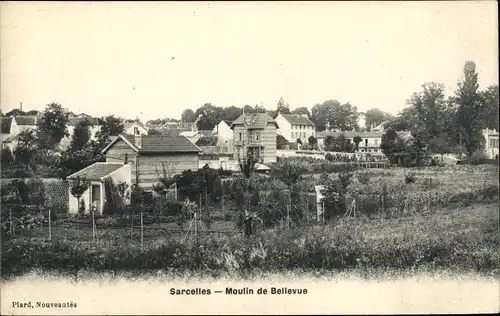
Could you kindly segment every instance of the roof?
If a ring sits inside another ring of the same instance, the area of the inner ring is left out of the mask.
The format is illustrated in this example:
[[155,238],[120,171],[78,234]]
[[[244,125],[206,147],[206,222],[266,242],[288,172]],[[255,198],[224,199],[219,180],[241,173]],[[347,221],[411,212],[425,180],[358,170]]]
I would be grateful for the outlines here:
[[274,123],[278,128],[278,125],[274,119],[266,113],[254,113],[250,114],[242,114],[231,124],[231,128],[236,125],[245,125],[249,129],[264,129],[268,123]]
[[325,138],[328,136],[332,136],[336,138],[343,134],[346,138],[354,138],[355,136],[359,136],[362,138],[381,138],[383,133],[379,132],[358,132],[354,131],[334,132],[328,132],[324,131],[322,132],[318,132],[317,134],[317,138]]
[[12,121],[12,118],[10,117],[2,117],[0,122],[1,126],[1,133],[4,134],[10,134],[11,125]]
[[37,116],[16,116],[15,118],[17,125],[36,125],[37,123]]
[[141,148],[137,148],[135,145],[135,136],[131,135],[125,135],[121,134],[106,147],[103,151],[104,153],[115,143],[120,139],[124,141],[135,151],[141,153],[198,153],[203,151],[199,147],[195,145],[184,136],[149,135],[141,135]]
[[212,136],[213,134],[213,130],[200,130],[199,132],[204,136]]
[[73,179],[79,176],[91,181],[99,181],[113,172],[123,167],[125,165],[122,163],[97,162],[67,177],[69,179]]
[[137,125],[145,129],[146,130],[148,130],[148,127],[147,127],[143,124],[140,122],[126,122],[124,123],[123,124],[124,128],[127,129],[135,125]]
[[199,131],[182,131],[184,132],[180,132],[179,135],[182,136],[187,137],[191,137],[195,136],[199,134]]
[[12,135],[10,136],[6,135],[4,136],[9,136],[2,139],[2,143],[10,143],[16,140],[17,140],[19,135]]
[[89,125],[99,125],[99,119],[94,117],[72,117],[68,119],[68,125],[71,126],[75,126],[80,122],[86,120],[91,124]]
[[280,113],[282,117],[290,123],[290,124],[299,125],[315,126],[315,124],[311,121],[307,117],[295,114],[282,114]]

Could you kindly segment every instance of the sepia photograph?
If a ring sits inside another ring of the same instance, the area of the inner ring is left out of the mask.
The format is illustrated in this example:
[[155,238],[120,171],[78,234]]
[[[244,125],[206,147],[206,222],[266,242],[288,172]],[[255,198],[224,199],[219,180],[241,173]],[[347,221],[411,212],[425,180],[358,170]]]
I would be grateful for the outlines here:
[[0,315],[332,314],[499,313],[500,307],[499,123],[498,5],[496,1],[449,1],[157,2],[1,1],[0,6],[0,122],[2,146],[0,160],[1,226]]

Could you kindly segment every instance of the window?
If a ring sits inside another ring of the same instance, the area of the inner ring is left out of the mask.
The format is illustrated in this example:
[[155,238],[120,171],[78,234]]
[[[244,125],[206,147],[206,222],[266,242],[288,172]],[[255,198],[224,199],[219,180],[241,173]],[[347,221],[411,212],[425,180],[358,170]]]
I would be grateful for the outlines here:
[[239,133],[239,141],[242,141],[242,133]]
[[139,130],[137,126],[135,127],[134,128],[134,133],[135,135],[139,134]]
[[365,139],[365,147],[367,147],[368,143],[368,139]]
[[379,139],[375,138],[377,139],[374,139],[374,144],[377,145],[379,144]]

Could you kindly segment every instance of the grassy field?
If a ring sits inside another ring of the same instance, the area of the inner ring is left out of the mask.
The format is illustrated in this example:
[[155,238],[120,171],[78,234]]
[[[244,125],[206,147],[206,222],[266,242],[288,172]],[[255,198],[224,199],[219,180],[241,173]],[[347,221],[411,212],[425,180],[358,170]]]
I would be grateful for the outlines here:
[[[48,226],[17,232],[16,238],[2,241],[2,277],[7,278],[34,270],[76,275],[84,271],[120,273],[158,271],[174,276],[195,275],[242,277],[257,277],[267,273],[318,273],[350,271],[360,275],[395,274],[411,271],[432,271],[436,270],[499,276],[499,240],[498,169],[493,166],[456,166],[410,169],[358,170],[351,185],[352,194],[376,191],[386,184],[393,195],[424,202],[413,204],[412,210],[377,216],[365,216],[361,210],[357,218],[337,219],[325,225],[305,225],[288,230],[280,227],[264,231],[255,238],[244,238],[233,221],[214,221],[210,228],[200,225],[195,236],[192,227],[187,235],[188,221],[182,229],[175,222],[144,225],[144,243],[141,247],[141,231],[138,220],[133,227],[108,227],[101,225],[97,227],[99,243],[93,243],[91,225],[57,222],[52,227],[52,240],[48,242]],[[313,184],[319,180],[319,175],[312,175],[301,181]],[[414,172],[415,183],[405,184],[405,175]],[[439,203],[431,204],[425,201],[436,196]]]

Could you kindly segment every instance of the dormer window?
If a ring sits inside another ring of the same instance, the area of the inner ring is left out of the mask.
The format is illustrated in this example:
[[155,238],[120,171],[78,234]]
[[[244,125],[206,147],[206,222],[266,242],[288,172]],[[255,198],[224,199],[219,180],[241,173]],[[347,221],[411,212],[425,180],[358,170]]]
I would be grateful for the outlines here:
[[134,134],[137,135],[139,134],[139,130],[137,126],[135,126],[134,129]]

